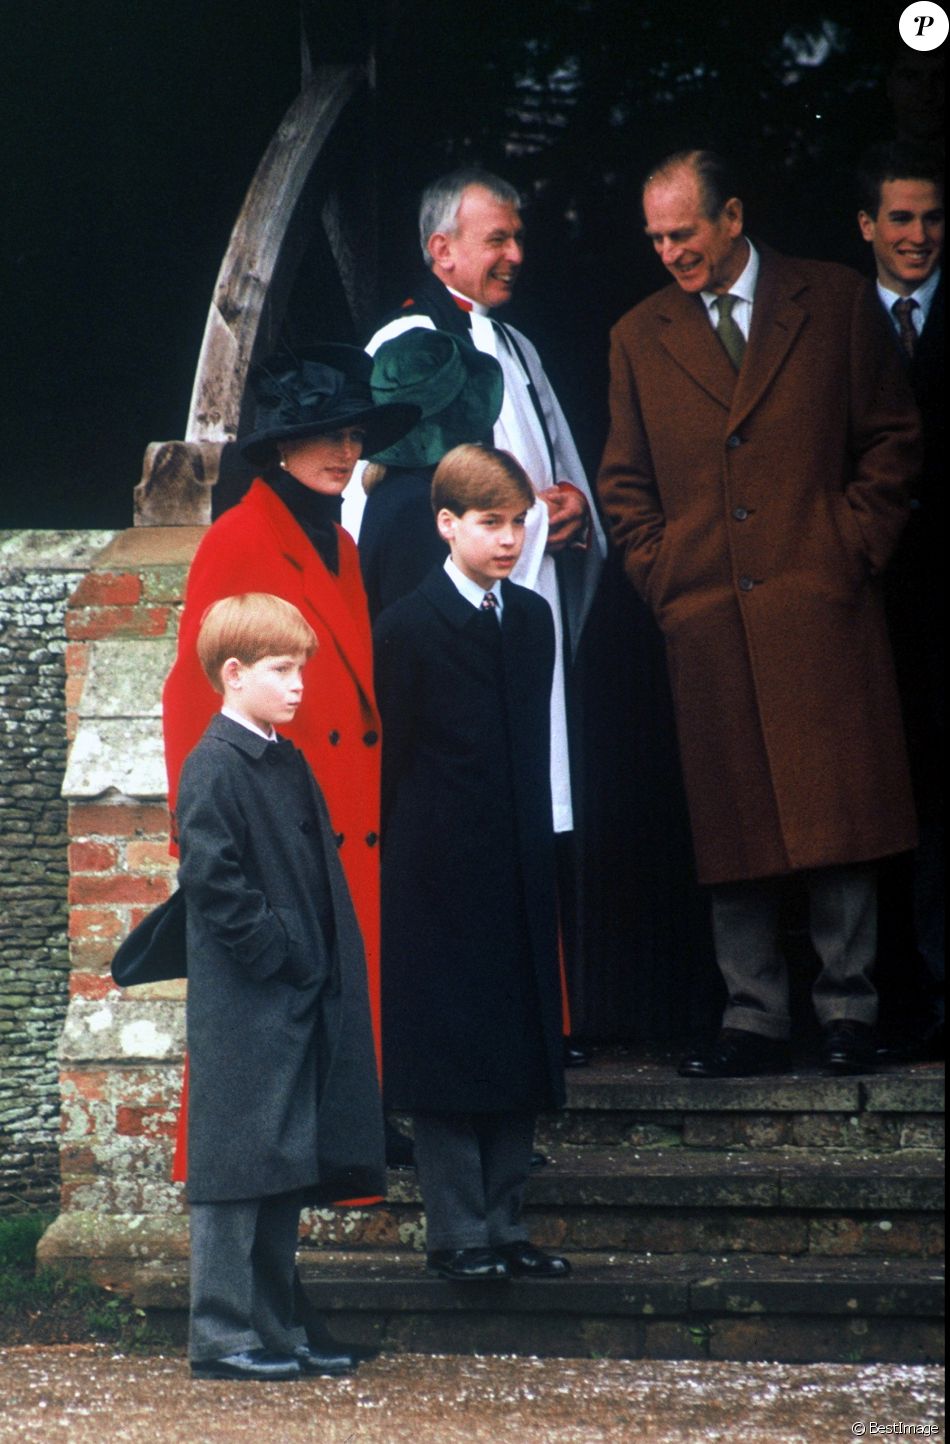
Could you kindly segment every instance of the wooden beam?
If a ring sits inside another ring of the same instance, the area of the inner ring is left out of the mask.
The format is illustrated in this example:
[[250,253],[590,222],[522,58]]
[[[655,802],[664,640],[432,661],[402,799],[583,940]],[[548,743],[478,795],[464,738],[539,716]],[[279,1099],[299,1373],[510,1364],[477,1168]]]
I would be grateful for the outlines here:
[[344,107],[368,81],[364,68],[352,65],[316,67],[311,84],[298,97],[279,126],[257,170],[237,220],[220,269],[202,343],[185,435],[186,442],[227,442],[236,435],[247,374],[266,298],[277,270],[290,224],[322,149]]

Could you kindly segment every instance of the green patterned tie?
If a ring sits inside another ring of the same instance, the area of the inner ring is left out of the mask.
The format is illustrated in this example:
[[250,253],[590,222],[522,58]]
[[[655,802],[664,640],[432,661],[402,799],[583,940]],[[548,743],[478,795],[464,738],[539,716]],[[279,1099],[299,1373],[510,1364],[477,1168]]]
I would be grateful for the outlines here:
[[731,294],[725,294],[716,297],[715,303],[719,313],[719,320],[716,328],[717,334],[732,364],[737,371],[740,367],[746,344],[746,340],[740,328],[732,315],[733,308],[740,298]]

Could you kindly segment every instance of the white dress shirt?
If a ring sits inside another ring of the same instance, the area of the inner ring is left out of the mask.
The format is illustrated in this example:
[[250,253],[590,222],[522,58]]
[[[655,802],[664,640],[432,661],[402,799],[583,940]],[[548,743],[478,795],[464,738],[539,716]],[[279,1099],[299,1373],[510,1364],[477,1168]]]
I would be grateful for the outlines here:
[[[737,299],[732,311],[732,317],[747,341],[750,333],[754,295],[758,278],[760,264],[759,255],[747,236],[745,238],[749,248],[749,255],[745,266],[741,274],[726,293]],[[712,291],[704,290],[701,295],[707,309],[707,314],[713,329],[717,329],[719,321],[718,294]]]
[[[937,267],[930,277],[905,298],[917,302],[910,314],[911,322],[918,336],[922,333],[937,289],[941,278],[941,268]],[[905,297],[887,287],[879,278],[877,284],[878,295],[888,314],[897,333],[901,333],[899,321],[893,310],[895,303]]]
[[[477,609],[481,609],[484,598],[487,594],[485,589],[465,575],[456,565],[450,555],[444,562],[444,569],[460,594]],[[504,605],[500,581],[496,581],[490,590],[495,599],[494,611],[500,625]]]
[[270,742],[277,741],[277,732],[272,726],[268,733],[245,717],[225,704],[220,708],[221,714],[227,717],[234,722]]

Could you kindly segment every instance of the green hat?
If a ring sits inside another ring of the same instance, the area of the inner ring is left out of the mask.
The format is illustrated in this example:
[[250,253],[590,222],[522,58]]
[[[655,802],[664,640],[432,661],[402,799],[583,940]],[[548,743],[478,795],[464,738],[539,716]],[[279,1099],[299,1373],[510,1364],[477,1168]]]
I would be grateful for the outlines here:
[[478,350],[466,339],[426,327],[415,327],[380,345],[375,355],[370,382],[373,399],[377,405],[402,404],[420,408],[422,417],[402,438],[372,456],[374,461],[405,467],[435,466],[447,451],[460,444],[489,440],[503,401],[504,383],[501,367],[493,357]]

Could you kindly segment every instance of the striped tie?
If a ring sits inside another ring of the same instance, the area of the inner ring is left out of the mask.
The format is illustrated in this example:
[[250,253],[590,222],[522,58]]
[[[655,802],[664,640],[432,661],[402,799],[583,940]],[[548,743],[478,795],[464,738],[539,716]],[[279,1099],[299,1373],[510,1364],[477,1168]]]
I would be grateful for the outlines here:
[[908,358],[912,360],[914,356],[918,337],[912,318],[912,314],[918,304],[913,298],[902,298],[895,302],[892,308],[893,313],[898,323],[900,344]]

